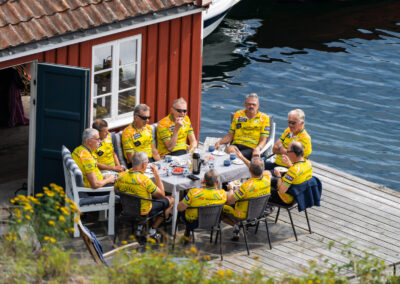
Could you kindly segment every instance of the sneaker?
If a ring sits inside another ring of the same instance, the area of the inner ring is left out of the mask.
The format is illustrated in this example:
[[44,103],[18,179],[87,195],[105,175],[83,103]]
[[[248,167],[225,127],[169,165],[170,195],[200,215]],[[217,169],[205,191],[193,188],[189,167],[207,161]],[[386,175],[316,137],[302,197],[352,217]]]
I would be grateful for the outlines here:
[[140,238],[142,236],[143,232],[143,225],[139,225],[138,224],[137,229],[135,234],[137,238]]
[[233,241],[239,241],[239,236],[240,228],[236,223],[233,228],[233,235],[231,239]]
[[265,215],[269,215],[269,214],[273,213],[274,209],[274,207],[272,206],[267,206],[264,212]]
[[159,242],[161,239],[161,234],[156,231],[154,234],[149,234],[149,238],[150,238],[156,241],[157,242]]

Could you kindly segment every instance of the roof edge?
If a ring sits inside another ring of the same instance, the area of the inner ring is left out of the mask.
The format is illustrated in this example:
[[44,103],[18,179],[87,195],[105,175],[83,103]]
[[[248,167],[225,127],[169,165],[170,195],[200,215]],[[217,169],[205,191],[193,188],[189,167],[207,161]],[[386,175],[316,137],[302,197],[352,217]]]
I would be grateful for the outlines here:
[[203,9],[192,4],[186,4],[188,5],[168,9],[149,14],[143,15],[129,19],[110,24],[103,25],[82,31],[78,31],[58,36],[53,37],[49,39],[44,39],[39,41],[4,49],[0,51],[0,62],[3,62],[58,48],[98,38],[138,28],[190,15],[201,12]]

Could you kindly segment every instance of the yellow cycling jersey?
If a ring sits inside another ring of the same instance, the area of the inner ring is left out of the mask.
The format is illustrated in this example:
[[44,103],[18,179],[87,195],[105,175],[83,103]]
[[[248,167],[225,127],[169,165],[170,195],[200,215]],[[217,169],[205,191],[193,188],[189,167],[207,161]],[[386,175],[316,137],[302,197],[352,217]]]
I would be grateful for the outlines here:
[[[295,136],[291,135],[290,128],[287,128],[283,133],[280,138],[281,141],[283,145],[283,147],[287,149],[288,146],[291,142],[296,141],[300,142],[303,145],[304,149],[304,157],[306,158],[310,155],[312,151],[311,138],[308,134],[304,128]],[[278,165],[288,167],[282,161],[282,155],[276,155],[276,159],[275,163]]]
[[[293,163],[292,167],[290,167],[286,173],[282,178],[282,183],[288,186],[289,188],[292,184],[297,185],[295,184],[300,184],[312,178],[313,170],[312,171],[312,166],[309,160],[303,160],[305,161],[301,161]],[[288,204],[292,203],[293,199],[291,195],[287,193],[283,193],[283,194],[278,192],[280,197],[284,202]]]
[[229,132],[230,133],[234,134],[233,140],[232,144],[237,144],[246,146],[251,148],[255,148],[258,144],[261,137],[269,137],[270,133],[270,122],[269,117],[265,114],[258,111],[255,117],[251,119],[246,118],[245,110],[238,110],[235,114],[232,120],[231,125]]
[[[192,188],[188,193],[182,201],[186,205],[189,207],[197,207],[209,205],[223,204],[227,201],[227,196],[226,191],[222,189],[208,188]],[[198,209],[187,209],[185,212],[185,217],[187,221],[192,222],[198,219]]]
[[[124,174],[120,176],[115,184],[119,191],[130,194],[149,199],[152,199],[152,195],[157,189],[157,187],[151,179],[139,171],[129,171]],[[152,205],[151,201],[145,200],[141,200],[141,215],[146,215],[151,211]]]
[[99,147],[93,152],[93,156],[96,158],[98,163],[101,164],[111,166],[115,166],[114,155],[114,150],[111,137],[111,134],[109,133],[106,138],[102,141],[101,142]]
[[153,157],[151,145],[153,141],[152,131],[150,125],[147,125],[141,129],[137,129],[131,124],[124,129],[121,137],[122,143],[125,159],[127,159],[127,153],[133,153],[141,151],[146,152],[149,158]]
[[[242,199],[246,199],[254,197],[257,197],[265,195],[270,194],[270,186],[271,182],[270,180],[270,176],[265,175],[261,178],[251,178],[242,184],[239,189],[235,190],[233,194],[236,200],[238,201]],[[235,204],[235,208],[230,207],[232,206],[225,205],[223,209],[224,213],[232,215],[239,218],[246,218],[248,206],[248,202],[241,202]]]
[[[160,155],[163,156],[170,153],[164,143],[166,141],[170,140],[174,130],[175,126],[175,122],[174,122],[171,114],[161,120],[160,121],[157,127],[157,148]],[[175,146],[172,152],[179,150],[187,150],[188,148],[186,142],[187,142],[187,138],[189,134],[194,134],[193,128],[192,128],[190,120],[188,116],[185,116],[183,122],[183,126],[179,129],[177,141]]]
[[103,177],[98,167],[97,166],[97,162],[91,151],[86,147],[82,145],[81,145],[74,149],[72,153],[72,157],[74,161],[75,161],[82,172],[83,176],[84,184],[85,187],[91,188],[91,186],[87,178],[87,174],[94,172],[98,181],[104,180],[103,179]]

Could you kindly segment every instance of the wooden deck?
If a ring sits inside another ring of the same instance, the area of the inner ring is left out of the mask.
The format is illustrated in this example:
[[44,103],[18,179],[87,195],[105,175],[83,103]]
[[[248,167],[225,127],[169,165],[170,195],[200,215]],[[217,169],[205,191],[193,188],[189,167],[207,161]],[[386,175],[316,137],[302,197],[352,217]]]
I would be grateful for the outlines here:
[[[278,224],[272,224],[275,213],[271,213],[271,236],[273,240],[272,250],[269,250],[266,240],[260,241],[260,234],[265,236],[265,232],[258,233],[257,239],[252,238],[253,233],[250,229],[251,253],[248,257],[242,237],[241,242],[242,249],[238,252],[229,253],[229,248],[225,247],[224,261],[214,260],[218,267],[237,271],[250,270],[254,267],[258,266],[270,271],[284,271],[297,275],[302,274],[302,267],[308,267],[308,260],[315,260],[324,265],[323,260],[340,265],[350,261],[340,253],[342,246],[352,242],[352,247],[357,248],[356,253],[362,254],[361,250],[367,250],[390,265],[397,265],[400,261],[400,193],[380,186],[313,161],[314,174],[321,180],[323,187],[321,207],[314,207],[308,210],[311,226],[313,233],[309,234],[307,230],[307,224],[304,212],[292,210],[299,240],[295,241],[286,210],[281,211]],[[332,240],[334,244],[330,250],[328,245]]]

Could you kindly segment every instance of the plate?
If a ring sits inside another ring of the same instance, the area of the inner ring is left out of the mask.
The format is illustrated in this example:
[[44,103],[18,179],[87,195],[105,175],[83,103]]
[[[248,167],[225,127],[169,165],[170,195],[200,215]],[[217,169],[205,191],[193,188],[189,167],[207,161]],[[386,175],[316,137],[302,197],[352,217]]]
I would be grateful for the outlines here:
[[289,169],[281,166],[280,166],[273,168],[282,173],[286,173],[288,170]]
[[226,154],[224,151],[214,150],[216,151],[212,152],[213,155],[218,156],[222,156]]
[[245,163],[243,161],[239,159],[236,159],[232,161],[233,164],[238,165],[242,165]]
[[[183,173],[183,168],[178,167],[176,168],[173,170],[172,169],[172,174],[175,175],[182,175]],[[180,168],[181,171],[179,171]]]

